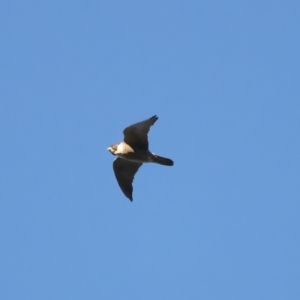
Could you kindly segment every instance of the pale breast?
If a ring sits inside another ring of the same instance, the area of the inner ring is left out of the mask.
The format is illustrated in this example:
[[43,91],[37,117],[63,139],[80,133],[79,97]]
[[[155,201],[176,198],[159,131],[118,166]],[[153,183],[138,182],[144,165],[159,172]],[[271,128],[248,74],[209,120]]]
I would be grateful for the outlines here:
[[117,153],[115,154],[120,154],[133,153],[134,151],[130,146],[123,142],[121,142],[117,147]]
[[151,156],[152,156],[150,152],[149,151],[141,150],[143,151],[138,150],[136,151],[130,147],[130,146],[125,143],[120,143],[117,148],[117,150],[115,153],[118,157],[131,161],[141,163],[147,162],[151,162],[152,161]]

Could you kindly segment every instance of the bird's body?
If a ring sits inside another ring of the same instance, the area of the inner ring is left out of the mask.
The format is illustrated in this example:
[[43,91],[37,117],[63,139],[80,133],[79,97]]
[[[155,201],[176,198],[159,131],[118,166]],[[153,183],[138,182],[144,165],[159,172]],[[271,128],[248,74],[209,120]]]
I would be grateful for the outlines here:
[[174,164],[172,160],[156,155],[148,150],[148,139],[147,135],[151,126],[155,123],[158,118],[156,115],[151,118],[146,120],[132,125],[128,127],[123,131],[124,135],[124,139],[121,143],[110,146],[108,149],[112,154],[118,157],[113,164],[115,175],[120,187],[127,198],[128,197],[132,202],[132,190],[133,192],[132,184],[134,176],[142,164],[151,162],[169,166]]
[[136,147],[132,147],[124,142],[121,142],[121,143],[117,145],[117,148],[113,155],[115,155],[123,159],[135,162],[143,163],[146,162],[150,162],[149,157],[151,154],[151,152],[147,150],[143,149],[136,149]]

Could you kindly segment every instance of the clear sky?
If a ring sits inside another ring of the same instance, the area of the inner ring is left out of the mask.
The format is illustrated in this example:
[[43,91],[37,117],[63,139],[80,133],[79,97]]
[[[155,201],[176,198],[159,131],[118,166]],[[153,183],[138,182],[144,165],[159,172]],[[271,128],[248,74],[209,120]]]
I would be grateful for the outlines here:
[[[300,299],[300,16],[300,1],[259,1],[1,1],[0,18],[0,240],[0,300],[43,299],[206,299],[253,300]],[[173,168],[151,164],[144,165],[136,175],[132,204],[122,193],[115,179],[112,168],[113,156],[107,151],[107,147],[122,140],[124,127],[155,115],[160,117],[150,132],[150,150],[175,161]]]

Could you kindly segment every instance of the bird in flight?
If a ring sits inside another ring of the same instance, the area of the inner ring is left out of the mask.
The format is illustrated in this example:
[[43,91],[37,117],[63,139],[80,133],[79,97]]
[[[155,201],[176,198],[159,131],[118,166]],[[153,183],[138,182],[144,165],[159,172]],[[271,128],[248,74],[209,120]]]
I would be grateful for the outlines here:
[[143,163],[156,163],[167,166],[173,166],[174,162],[170,159],[159,156],[149,151],[148,134],[151,126],[157,121],[158,117],[156,115],[148,119],[132,125],[124,129],[123,133],[124,135],[124,141],[118,144],[115,144],[107,148],[113,155],[118,157],[113,161],[113,168],[115,176],[122,191],[127,198],[131,201],[133,200],[132,195],[133,190],[132,183],[135,175]]

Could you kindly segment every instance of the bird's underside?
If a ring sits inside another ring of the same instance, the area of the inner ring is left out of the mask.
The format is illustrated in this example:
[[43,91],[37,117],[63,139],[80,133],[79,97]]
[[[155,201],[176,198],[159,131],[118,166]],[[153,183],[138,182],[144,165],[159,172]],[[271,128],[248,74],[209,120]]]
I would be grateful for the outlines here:
[[170,159],[159,156],[147,150],[149,145],[147,136],[151,126],[158,120],[158,116],[154,116],[149,119],[132,125],[124,129],[124,141],[118,144],[113,145],[107,148],[111,153],[117,157],[113,163],[113,169],[119,185],[125,196],[131,200],[133,200],[132,196],[133,188],[132,183],[136,173],[143,163],[147,163],[150,162],[168,166],[171,166],[175,163]]

